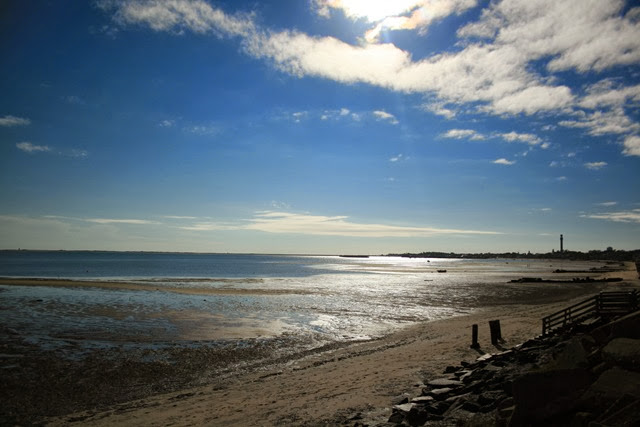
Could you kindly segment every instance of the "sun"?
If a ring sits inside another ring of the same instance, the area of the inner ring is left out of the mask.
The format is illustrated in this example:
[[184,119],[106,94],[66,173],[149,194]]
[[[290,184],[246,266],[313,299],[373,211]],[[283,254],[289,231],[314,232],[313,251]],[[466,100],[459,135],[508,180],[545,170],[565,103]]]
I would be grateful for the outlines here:
[[419,0],[334,0],[329,2],[330,7],[343,9],[346,15],[355,18],[364,18],[371,22],[377,22],[389,17],[397,16],[412,10],[423,2]]

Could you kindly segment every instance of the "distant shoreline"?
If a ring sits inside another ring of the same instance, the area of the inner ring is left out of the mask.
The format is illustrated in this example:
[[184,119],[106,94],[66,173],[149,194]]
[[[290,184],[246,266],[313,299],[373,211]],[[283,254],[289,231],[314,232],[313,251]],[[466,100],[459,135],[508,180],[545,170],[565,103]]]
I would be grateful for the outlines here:
[[315,253],[297,253],[221,252],[173,251],[123,250],[79,249],[38,249],[6,248],[0,250],[0,254],[5,253],[102,253],[129,254],[174,254],[197,255],[250,256],[281,256],[314,257],[368,258],[375,257],[430,258],[457,259],[530,259],[534,260],[547,259],[554,259],[602,261],[640,261],[640,249],[626,250],[588,250],[587,252],[567,250],[561,252],[555,251],[544,253],[496,252],[487,252],[465,253],[430,251],[418,253],[359,254]]

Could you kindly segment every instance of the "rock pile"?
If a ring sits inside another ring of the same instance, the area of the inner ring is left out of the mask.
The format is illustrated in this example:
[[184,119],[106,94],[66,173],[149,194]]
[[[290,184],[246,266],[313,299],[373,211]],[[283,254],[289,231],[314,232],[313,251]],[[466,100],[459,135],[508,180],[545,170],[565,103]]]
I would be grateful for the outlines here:
[[640,415],[640,311],[608,323],[584,327],[558,335],[535,338],[502,353],[481,356],[473,363],[462,362],[461,366],[446,368],[445,377],[427,380],[420,396],[396,402],[389,423],[416,426],[486,425],[507,426],[548,425],[599,426],[639,425]]

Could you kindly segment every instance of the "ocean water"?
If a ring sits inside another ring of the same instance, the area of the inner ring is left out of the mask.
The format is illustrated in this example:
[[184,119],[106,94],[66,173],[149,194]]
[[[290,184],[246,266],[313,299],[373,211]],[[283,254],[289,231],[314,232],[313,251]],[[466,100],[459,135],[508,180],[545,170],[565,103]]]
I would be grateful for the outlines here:
[[0,324],[28,337],[32,342],[48,346],[75,344],[84,346],[132,343],[138,345],[170,343],[236,341],[259,338],[299,337],[310,346],[319,346],[328,342],[362,340],[375,338],[420,321],[441,319],[471,312],[477,308],[503,303],[524,302],[551,296],[560,299],[572,292],[584,291],[588,285],[528,285],[507,283],[512,279],[522,277],[554,277],[554,269],[588,270],[602,263],[537,260],[505,260],[429,259],[390,257],[346,258],[334,256],[305,256],[162,253],[0,251],[0,278],[47,278],[131,283],[140,286],[129,289],[107,289],[103,287],[64,287],[0,285]]

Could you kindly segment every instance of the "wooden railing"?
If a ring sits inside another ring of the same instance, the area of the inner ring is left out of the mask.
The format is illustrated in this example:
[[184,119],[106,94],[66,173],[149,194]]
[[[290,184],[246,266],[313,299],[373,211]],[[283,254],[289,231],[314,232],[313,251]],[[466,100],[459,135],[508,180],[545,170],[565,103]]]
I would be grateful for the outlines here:
[[615,316],[625,314],[639,309],[639,299],[638,290],[632,291],[618,291],[602,292],[577,304],[571,306],[542,319],[542,334],[546,335],[557,330],[577,325],[586,321]]

